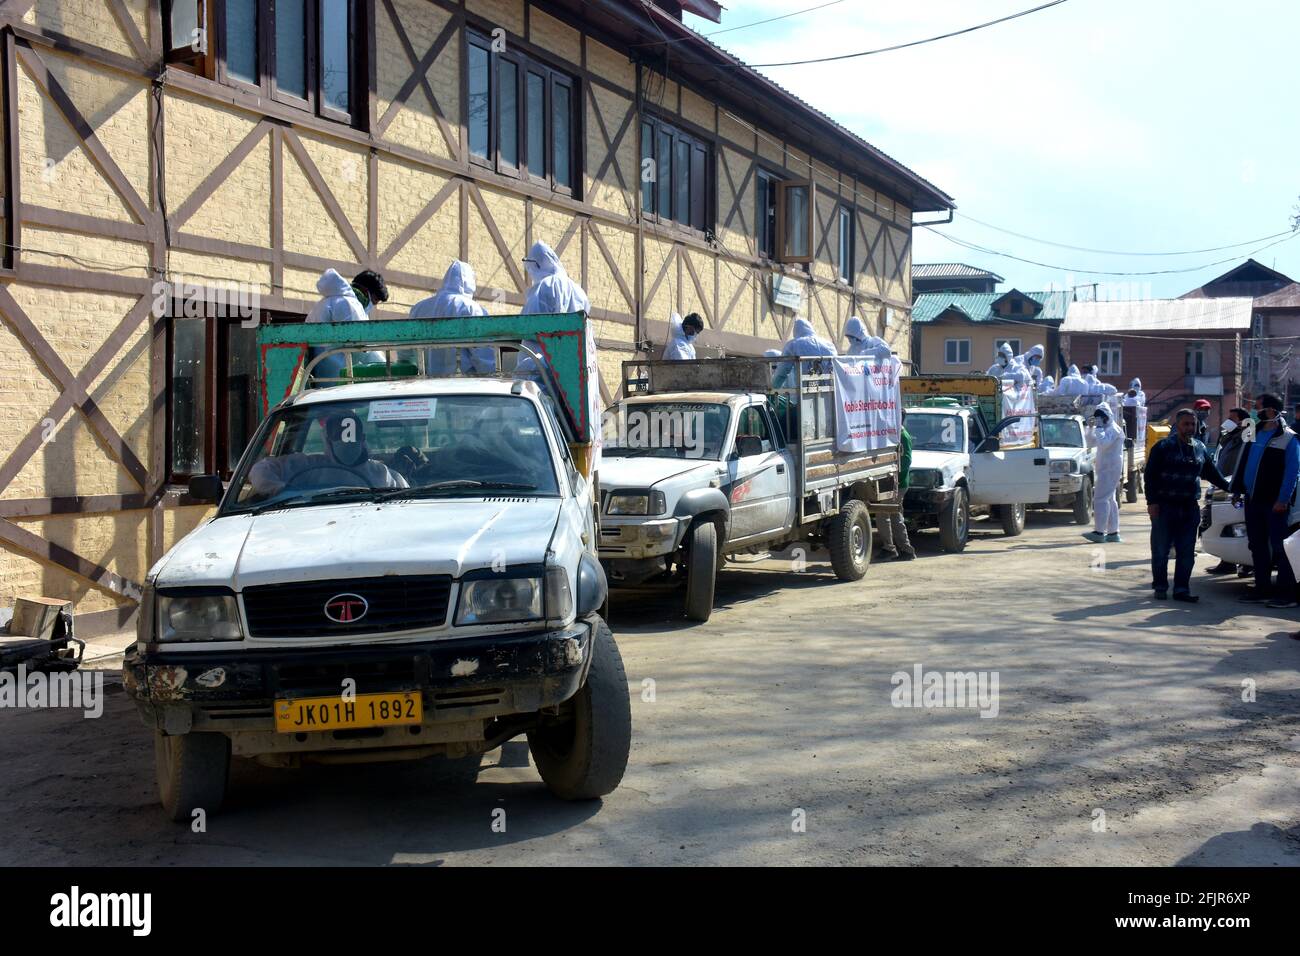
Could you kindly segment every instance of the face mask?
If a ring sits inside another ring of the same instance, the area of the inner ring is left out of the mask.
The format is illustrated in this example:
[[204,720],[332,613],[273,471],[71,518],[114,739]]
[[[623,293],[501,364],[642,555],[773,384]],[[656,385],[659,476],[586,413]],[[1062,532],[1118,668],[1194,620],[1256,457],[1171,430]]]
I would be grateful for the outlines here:
[[1221,431],[1225,436],[1236,430],[1237,424],[1230,419],[1223,422],[1221,426]]

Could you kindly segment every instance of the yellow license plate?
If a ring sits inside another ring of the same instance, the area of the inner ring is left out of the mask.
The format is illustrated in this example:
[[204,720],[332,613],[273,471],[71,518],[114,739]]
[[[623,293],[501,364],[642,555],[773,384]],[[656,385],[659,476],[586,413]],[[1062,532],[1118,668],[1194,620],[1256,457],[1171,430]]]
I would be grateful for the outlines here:
[[276,700],[274,712],[277,733],[294,733],[418,724],[422,722],[422,698],[419,692],[392,692],[380,694],[359,694],[349,701],[340,696]]

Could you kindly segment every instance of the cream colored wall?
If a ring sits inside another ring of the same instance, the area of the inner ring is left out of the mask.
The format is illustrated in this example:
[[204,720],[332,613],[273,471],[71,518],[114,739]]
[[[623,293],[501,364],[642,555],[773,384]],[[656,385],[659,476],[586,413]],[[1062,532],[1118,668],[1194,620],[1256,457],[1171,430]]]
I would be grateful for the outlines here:
[[[1032,345],[1045,341],[1043,331],[1021,325],[985,323],[977,324],[956,320],[947,320],[915,326],[919,341],[919,370],[927,374],[953,372],[985,372],[995,361],[997,344],[1007,339],[1020,339],[1022,352]],[[944,363],[946,339],[971,339],[971,361],[969,365],[948,365]]]

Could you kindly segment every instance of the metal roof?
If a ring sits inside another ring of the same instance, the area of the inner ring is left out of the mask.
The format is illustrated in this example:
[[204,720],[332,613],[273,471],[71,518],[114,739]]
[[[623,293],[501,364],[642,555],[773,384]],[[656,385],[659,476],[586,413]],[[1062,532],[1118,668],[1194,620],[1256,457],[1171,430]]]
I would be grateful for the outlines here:
[[949,293],[945,292],[925,293],[918,295],[912,309],[912,323],[931,323],[950,308],[960,311],[974,322],[991,323],[1022,322],[1036,324],[1044,324],[1063,321],[1073,296],[1073,292],[1025,292],[1020,294],[1039,303],[1043,308],[1038,314],[1011,317],[999,315],[992,310],[993,304],[1016,290],[1007,292],[977,293]]
[[1253,299],[1245,297],[1133,300],[1102,302],[1073,302],[1069,306],[1065,323],[1061,328],[1062,333],[1077,333],[1139,331],[1247,331],[1252,327]]
[[987,270],[959,263],[921,263],[912,265],[911,272],[913,279],[946,279],[950,278],[965,279],[971,278],[986,279],[993,279],[999,282],[1004,281],[1003,277]]
[[1300,282],[1294,282],[1289,285],[1269,294],[1257,297],[1254,301],[1255,307],[1261,309],[1269,308],[1294,309],[1300,309]]

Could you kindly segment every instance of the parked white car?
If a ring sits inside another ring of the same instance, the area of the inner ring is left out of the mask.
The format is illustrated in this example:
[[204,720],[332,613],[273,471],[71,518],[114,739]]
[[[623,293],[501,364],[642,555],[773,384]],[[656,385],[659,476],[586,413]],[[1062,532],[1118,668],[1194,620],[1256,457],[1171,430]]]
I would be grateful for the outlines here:
[[[126,651],[125,686],[154,735],[160,797],[171,818],[186,821],[194,807],[214,811],[223,800],[231,754],[275,766],[439,756],[470,759],[519,734],[527,734],[536,766],[549,789],[565,799],[591,798],[613,791],[624,773],[630,742],[630,707],[620,652],[601,616],[607,585],[597,557],[591,486],[576,468],[551,404],[532,382],[462,378],[379,382],[307,391],[290,398],[265,419],[237,467],[214,518],[177,543],[148,573],[136,642]],[[191,495],[209,501],[222,495],[218,477],[191,480]]]
[[1096,450],[1088,446],[1085,433],[1085,421],[1081,415],[1043,415],[1040,419],[1042,443],[1049,455],[1050,487],[1051,498],[1045,507],[1072,510],[1075,523],[1085,526],[1093,521],[1093,472]]

